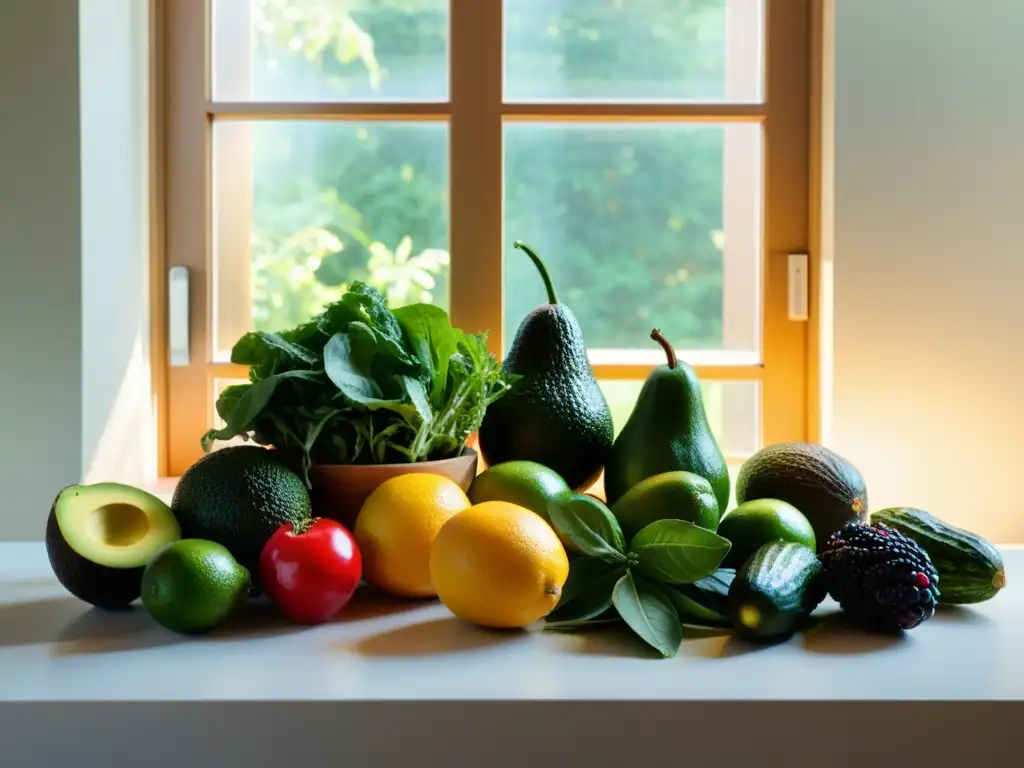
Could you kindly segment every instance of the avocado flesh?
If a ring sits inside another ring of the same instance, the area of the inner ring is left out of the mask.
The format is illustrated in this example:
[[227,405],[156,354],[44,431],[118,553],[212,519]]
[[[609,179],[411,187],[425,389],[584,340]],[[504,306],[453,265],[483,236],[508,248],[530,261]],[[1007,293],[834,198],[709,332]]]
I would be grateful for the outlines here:
[[105,483],[92,485],[74,485],[62,490],[53,503],[47,520],[45,544],[51,567],[59,582],[75,597],[100,608],[112,610],[126,608],[140,596],[144,567],[162,547],[180,538],[180,529],[169,508],[157,497],[126,485]]
[[724,456],[710,428],[697,375],[689,365],[677,359],[662,338],[670,358],[668,364],[659,366],[648,375],[631,415],[616,439],[605,472],[605,489],[609,502],[613,504],[631,488],[647,478],[670,471],[686,471],[702,476],[710,482],[714,490],[720,513],[727,508],[730,494],[730,477]]
[[57,522],[64,539],[75,552],[91,562],[111,568],[134,568],[146,565],[159,548],[181,537],[181,530],[168,505],[158,498],[140,489],[114,483],[72,486],[61,492],[53,506]]
[[479,431],[479,444],[484,461],[490,466],[513,460],[533,461],[552,469],[575,491],[586,490],[597,480],[611,451],[614,435],[611,413],[591,367],[579,323],[571,310],[559,302],[545,270],[532,251],[518,243],[538,267],[548,289],[550,303],[531,311],[521,323],[502,365],[503,371],[518,376],[510,391],[488,408]]

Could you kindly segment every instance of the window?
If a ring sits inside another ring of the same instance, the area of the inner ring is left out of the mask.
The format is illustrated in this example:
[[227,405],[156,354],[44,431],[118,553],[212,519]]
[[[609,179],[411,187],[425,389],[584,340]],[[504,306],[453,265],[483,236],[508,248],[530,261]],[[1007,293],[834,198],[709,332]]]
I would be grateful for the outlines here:
[[165,282],[170,267],[189,268],[188,355],[167,356],[168,306],[158,312],[155,332],[164,372],[161,429],[165,473],[178,475],[200,455],[199,436],[217,420],[213,405],[218,390],[246,373],[228,361],[233,341],[250,328],[278,329],[298,323],[358,278],[380,287],[394,304],[427,300],[445,307],[460,328],[488,331],[493,352],[502,354],[524,313],[544,300],[542,283],[512,241],[522,238],[546,258],[562,297],[579,317],[595,369],[621,428],[647,372],[664,359],[648,334],[658,326],[702,378],[710,418],[727,455],[740,460],[765,442],[811,438],[808,414],[808,323],[788,316],[788,254],[809,252],[811,0],[177,0],[162,7],[164,239],[156,280]]

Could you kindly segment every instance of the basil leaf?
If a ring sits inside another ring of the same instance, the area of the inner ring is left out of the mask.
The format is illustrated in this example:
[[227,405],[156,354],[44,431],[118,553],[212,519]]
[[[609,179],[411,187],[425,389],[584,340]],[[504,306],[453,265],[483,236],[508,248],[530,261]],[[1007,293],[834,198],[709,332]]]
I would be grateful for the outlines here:
[[611,579],[606,582],[595,585],[562,608],[558,608],[549,615],[547,621],[559,623],[568,622],[584,622],[597,618],[606,612],[613,605],[612,592],[616,579]]
[[695,582],[693,586],[700,589],[723,597],[727,597],[732,583],[736,575],[736,568],[719,568],[714,573]]
[[675,585],[667,589],[684,623],[712,626],[730,625],[727,615],[729,589],[737,571],[731,569],[719,569],[712,574],[688,585]]
[[625,562],[610,562],[594,557],[578,557],[570,563],[569,575],[563,587],[559,602],[548,617],[549,621],[583,621],[599,616],[612,605],[612,591],[616,582],[625,570]]
[[657,650],[665,657],[675,656],[682,641],[682,630],[676,610],[663,587],[628,570],[616,583],[613,593],[613,604],[621,617],[639,637]]
[[625,568],[625,562],[611,562],[595,557],[577,557],[571,561],[568,575],[555,610],[560,609],[588,590],[591,585],[602,580],[608,581],[608,594],[610,595],[615,582],[622,574]]
[[678,587],[665,587],[666,592],[677,611],[681,622],[691,624],[708,624],[713,626],[729,624],[727,617],[703,605],[695,599],[682,592]]
[[726,539],[708,530],[682,520],[665,519],[653,522],[638,532],[631,542],[630,548],[638,559],[637,569],[647,577],[670,584],[685,584],[692,583],[714,573],[731,547],[731,543]]
[[553,622],[545,621],[544,630],[549,631],[564,631],[569,632],[582,630],[621,623],[622,619],[613,611],[616,615],[607,617],[601,616],[589,619],[557,621]]
[[556,531],[574,544],[583,554],[612,560],[625,561],[625,542],[618,522],[608,508],[601,502],[593,497],[582,494],[575,494],[551,503],[548,510],[552,525]]

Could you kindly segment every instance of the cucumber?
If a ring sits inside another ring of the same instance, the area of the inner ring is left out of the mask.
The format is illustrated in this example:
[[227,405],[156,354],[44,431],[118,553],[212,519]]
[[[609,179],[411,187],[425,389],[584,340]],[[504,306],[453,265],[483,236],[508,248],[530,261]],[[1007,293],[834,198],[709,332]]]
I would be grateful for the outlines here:
[[729,590],[729,617],[738,634],[752,640],[782,640],[793,634],[804,618],[820,604],[827,594],[822,566],[813,550],[801,544],[779,540],[762,545],[746,562],[737,574]]
[[928,554],[939,576],[938,587],[940,604],[967,604],[983,602],[994,597],[1006,584],[1005,566],[1001,555],[992,544],[982,537],[965,530],[949,525],[924,510],[907,507],[893,507],[877,511],[871,515],[871,523],[884,523],[912,540]]

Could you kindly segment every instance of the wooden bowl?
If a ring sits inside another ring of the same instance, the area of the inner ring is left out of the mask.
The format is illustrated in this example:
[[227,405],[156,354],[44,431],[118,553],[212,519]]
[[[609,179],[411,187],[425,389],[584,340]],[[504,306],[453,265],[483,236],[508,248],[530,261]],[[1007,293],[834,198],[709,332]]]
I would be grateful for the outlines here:
[[459,456],[445,460],[400,464],[362,465],[315,465],[310,469],[311,495],[314,515],[336,520],[351,530],[358,514],[367,497],[380,485],[388,479],[408,473],[431,473],[441,475],[454,481],[467,492],[478,471],[478,456],[475,450],[467,446]]

